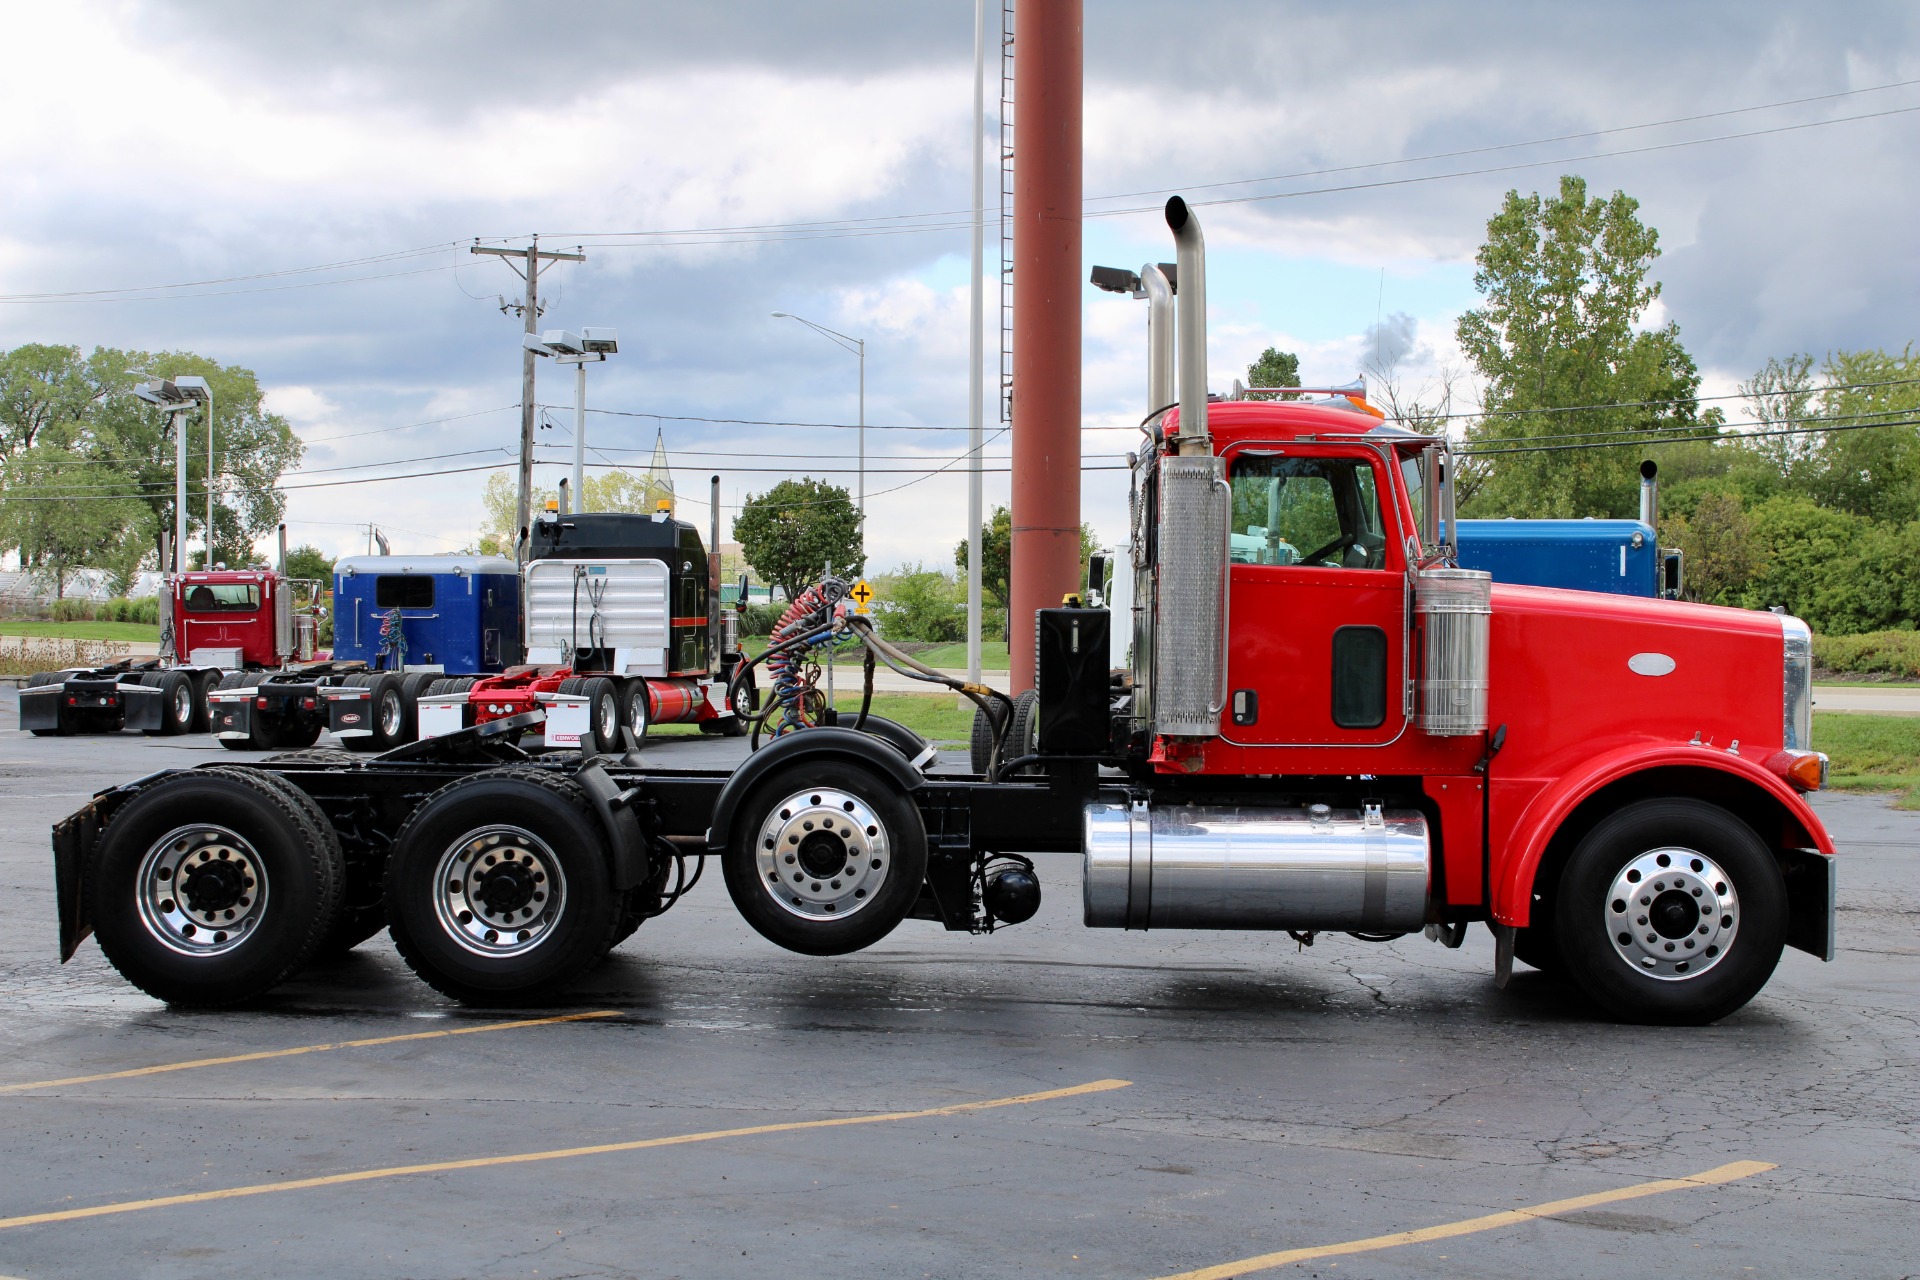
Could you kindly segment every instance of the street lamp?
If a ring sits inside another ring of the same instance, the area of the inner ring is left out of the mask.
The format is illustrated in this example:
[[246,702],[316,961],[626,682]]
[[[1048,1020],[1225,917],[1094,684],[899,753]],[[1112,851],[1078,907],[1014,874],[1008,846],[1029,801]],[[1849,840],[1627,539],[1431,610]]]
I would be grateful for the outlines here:
[[[133,390],[138,398],[158,406],[172,419],[168,424],[176,435],[176,536],[174,542],[174,573],[185,571],[187,442],[183,424],[179,420],[179,415],[192,410],[197,402],[173,380],[163,380],[136,385]],[[209,547],[209,568],[211,568],[211,547]]]
[[214,565],[214,408],[212,391],[208,382],[204,377],[189,375],[175,377],[172,381],[178,391],[192,403],[204,403],[206,407],[206,419],[208,430],[208,460],[206,482],[207,491],[206,550],[205,568],[210,571]]
[[576,408],[574,438],[573,499],[579,509],[584,511],[585,495],[583,484],[586,427],[585,416],[586,364],[603,361],[618,350],[616,329],[608,327],[585,327],[578,334],[564,330],[549,330],[538,336],[527,334],[522,341],[525,348],[536,355],[553,358],[557,364],[570,364],[576,367]]
[[857,355],[859,367],[859,406],[858,429],[859,476],[858,481],[858,507],[862,517],[862,535],[864,539],[864,481],[865,459],[864,436],[864,372],[865,344],[864,339],[853,338],[801,317],[776,311],[772,317],[792,319],[812,329],[844,349]]

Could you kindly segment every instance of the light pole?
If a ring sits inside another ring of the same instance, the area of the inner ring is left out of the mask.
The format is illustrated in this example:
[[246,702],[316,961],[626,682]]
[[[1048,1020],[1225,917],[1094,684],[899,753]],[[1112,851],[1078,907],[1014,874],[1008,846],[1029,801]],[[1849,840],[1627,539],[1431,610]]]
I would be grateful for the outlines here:
[[529,333],[523,340],[524,346],[535,355],[553,358],[557,364],[572,364],[576,370],[576,403],[572,486],[573,502],[577,510],[585,510],[584,482],[586,367],[589,363],[604,362],[608,356],[618,352],[616,329],[605,327],[586,327],[578,334],[563,330],[549,330],[537,337]]
[[793,319],[826,337],[842,348],[857,355],[859,368],[858,447],[859,458],[858,487],[858,506],[862,519],[862,537],[864,541],[864,466],[865,460],[864,437],[864,369],[865,347],[864,339],[850,337],[799,316],[776,311],[772,317]]
[[[172,419],[169,425],[176,435],[176,535],[174,541],[174,574],[184,572],[187,519],[186,492],[187,450],[186,434],[179,415],[192,410],[197,402],[173,380],[158,380],[135,386],[134,393],[138,398],[158,406]],[[168,567],[162,564],[163,576]],[[209,569],[212,564],[209,551]]]
[[205,568],[210,571],[214,568],[214,470],[215,464],[214,441],[214,400],[210,385],[205,377],[189,375],[172,378],[173,385],[192,403],[204,403],[206,410],[205,414],[208,431],[208,452],[206,482],[206,549]]

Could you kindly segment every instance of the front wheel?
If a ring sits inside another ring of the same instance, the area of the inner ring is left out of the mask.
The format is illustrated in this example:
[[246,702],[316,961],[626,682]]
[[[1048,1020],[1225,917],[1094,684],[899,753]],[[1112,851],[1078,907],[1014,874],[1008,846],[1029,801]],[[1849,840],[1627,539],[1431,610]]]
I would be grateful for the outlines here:
[[729,893],[745,920],[765,938],[792,951],[813,955],[845,954],[878,943],[900,923],[919,896],[927,861],[925,828],[917,808],[894,786],[858,764],[826,761],[801,763],[776,771],[754,790],[735,817],[722,865]]
[[1783,875],[1775,858],[1748,826],[1720,807],[1691,799],[1652,799],[1629,805],[1601,822],[1579,843],[1562,876],[1555,906],[1555,931],[1567,973],[1596,1001],[1625,1022],[1700,1026],[1740,1009],[1767,983],[1786,942],[1787,906]]
[[452,782],[429,797],[399,831],[389,860],[385,890],[390,930],[397,949],[415,973],[436,990],[468,1004],[518,1003],[568,983],[604,956],[612,946],[622,903],[611,888],[605,839],[583,791],[575,784],[538,769],[497,769]]

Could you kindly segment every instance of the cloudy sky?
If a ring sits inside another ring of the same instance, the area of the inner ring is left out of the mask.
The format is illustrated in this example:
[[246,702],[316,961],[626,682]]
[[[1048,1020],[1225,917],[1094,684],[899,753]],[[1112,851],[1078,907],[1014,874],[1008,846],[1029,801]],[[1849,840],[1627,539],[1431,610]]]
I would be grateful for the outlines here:
[[[774,311],[790,311],[866,340],[871,562],[947,562],[964,531],[965,482],[950,472],[966,423],[969,163],[973,6],[968,0],[707,3],[117,3],[0,1],[11,52],[0,105],[0,348],[30,341],[190,350],[255,369],[310,448],[289,492],[293,538],[341,552],[364,548],[366,521],[386,526],[398,551],[452,550],[474,537],[485,471],[311,488],[321,481],[509,463],[517,435],[519,324],[497,306],[520,282],[470,243],[584,246],[587,263],[550,272],[546,327],[617,326],[622,353],[591,374],[590,461],[641,465],[663,428],[688,517],[705,524],[706,476],[721,473],[726,507],[791,473],[854,482],[854,431],[763,423],[854,423],[855,360]],[[1376,356],[1395,362],[1403,394],[1428,397],[1460,363],[1449,337],[1456,314],[1473,303],[1472,256],[1505,189],[1552,189],[1563,171],[1633,194],[1662,237],[1663,318],[1676,319],[1713,392],[1726,392],[1771,354],[1905,344],[1920,337],[1920,202],[1918,10],[1910,4],[1286,4],[1262,0],[1086,0],[1087,265],[1171,259],[1158,204],[1174,189],[1200,204],[1210,246],[1211,369],[1221,391],[1266,344],[1299,351],[1308,383],[1347,381]],[[1122,453],[1144,402],[1144,305],[1086,290],[1085,417],[1091,469]],[[1089,470],[1085,513],[1109,539],[1123,532],[1124,492],[1115,472]],[[572,378],[550,371],[538,398],[556,409],[542,457],[571,456]],[[1005,437],[989,447],[988,502],[1006,500]]]

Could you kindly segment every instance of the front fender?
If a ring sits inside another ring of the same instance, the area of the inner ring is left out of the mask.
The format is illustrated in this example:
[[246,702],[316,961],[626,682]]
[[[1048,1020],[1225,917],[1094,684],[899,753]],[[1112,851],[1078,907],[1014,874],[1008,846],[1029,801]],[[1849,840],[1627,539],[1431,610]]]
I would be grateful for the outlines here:
[[715,853],[726,848],[733,814],[757,783],[774,770],[803,759],[819,757],[841,758],[876,769],[906,791],[918,790],[924,783],[924,775],[893,746],[874,736],[849,729],[821,726],[784,734],[755,753],[731,775],[714,803],[713,825],[707,831],[707,846]]
[[1675,768],[1718,772],[1758,788],[1782,806],[1789,819],[1800,824],[1805,846],[1831,857],[1835,848],[1821,821],[1798,791],[1756,762],[1713,746],[1638,743],[1616,748],[1586,762],[1582,768],[1561,775],[1533,796],[1505,840],[1500,870],[1494,876],[1493,918],[1499,923],[1523,927],[1529,922],[1532,886],[1555,833],[1580,804],[1605,787],[1649,770]]

